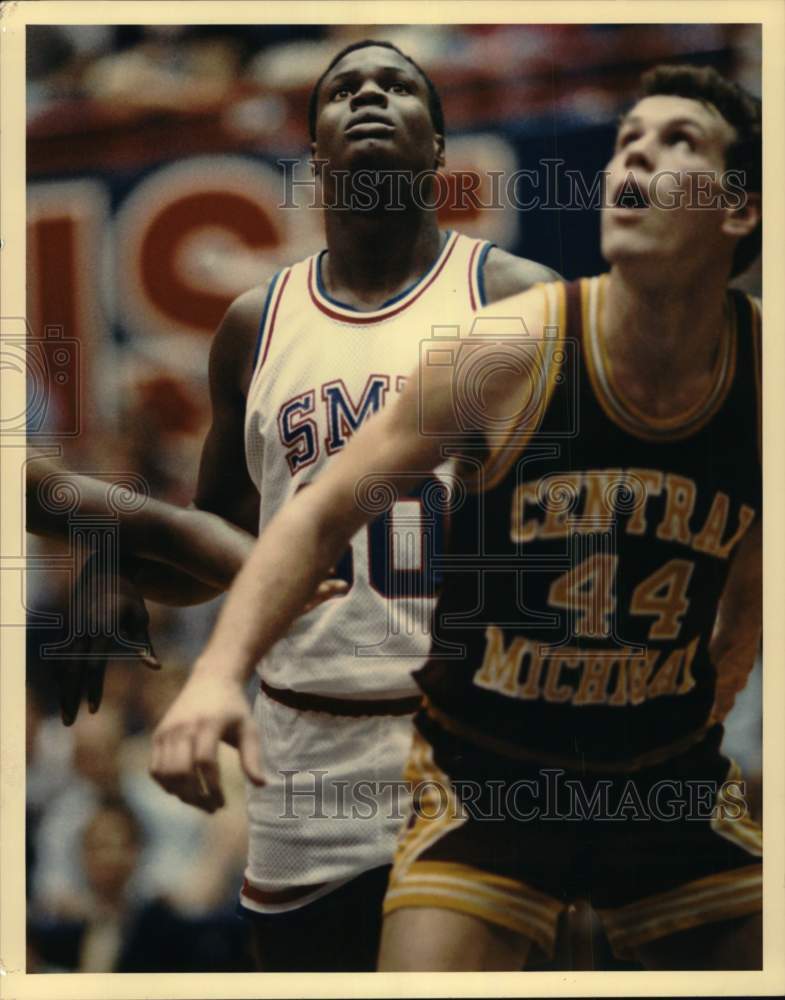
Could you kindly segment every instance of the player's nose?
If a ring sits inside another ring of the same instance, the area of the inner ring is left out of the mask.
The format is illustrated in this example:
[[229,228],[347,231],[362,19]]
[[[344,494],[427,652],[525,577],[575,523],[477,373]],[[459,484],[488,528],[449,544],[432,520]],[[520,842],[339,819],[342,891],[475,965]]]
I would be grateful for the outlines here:
[[387,104],[387,95],[384,89],[374,80],[369,78],[365,80],[361,86],[357,89],[351,99],[350,106],[353,111],[365,106],[378,106],[385,107]]
[[628,169],[637,167],[650,171],[654,169],[656,158],[656,142],[653,136],[644,133],[624,147],[623,165]]

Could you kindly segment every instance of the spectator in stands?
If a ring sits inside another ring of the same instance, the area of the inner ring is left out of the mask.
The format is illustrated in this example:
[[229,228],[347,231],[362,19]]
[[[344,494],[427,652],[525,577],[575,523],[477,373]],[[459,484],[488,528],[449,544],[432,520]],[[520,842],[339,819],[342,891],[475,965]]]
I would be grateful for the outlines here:
[[99,715],[80,717],[73,728],[74,740],[71,767],[67,777],[43,814],[35,838],[36,867],[32,874],[31,905],[37,912],[66,915],[73,912],[86,888],[86,875],[82,866],[73,863],[80,855],[79,845],[88,821],[100,801],[106,797],[121,797],[127,800],[142,824],[147,838],[143,858],[127,890],[138,900],[155,898],[178,886],[189,870],[192,858],[200,848],[204,831],[204,818],[162,793],[146,774],[135,773],[122,767],[120,751],[125,735],[122,719],[116,707],[105,706]]
[[67,971],[91,973],[130,972],[249,971],[252,967],[245,943],[245,936],[239,920],[222,913],[204,915],[192,920],[178,913],[165,899],[139,900],[131,890],[142,862],[144,841],[141,822],[123,798],[109,797],[101,800],[87,821],[79,842],[86,883],[82,892],[73,898],[71,912],[59,918],[47,915],[36,916],[29,922],[30,969],[37,971]]

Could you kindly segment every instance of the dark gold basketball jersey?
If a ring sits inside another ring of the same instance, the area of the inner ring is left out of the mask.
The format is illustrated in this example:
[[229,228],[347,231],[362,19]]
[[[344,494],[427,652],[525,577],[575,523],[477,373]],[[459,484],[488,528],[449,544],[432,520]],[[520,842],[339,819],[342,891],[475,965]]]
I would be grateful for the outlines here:
[[762,510],[759,423],[760,350],[758,308],[742,292],[727,293],[731,322],[725,324],[709,393],[676,419],[651,419],[620,394],[605,356],[600,321],[606,276],[547,287],[564,339],[555,357],[559,365],[539,428],[522,447],[498,454],[494,471],[486,460],[483,483],[453,514],[443,590],[435,612],[431,656],[415,676],[437,715],[502,747],[569,764],[629,764],[634,767],[697,739],[706,725],[714,697],[715,672],[707,650],[733,552]]

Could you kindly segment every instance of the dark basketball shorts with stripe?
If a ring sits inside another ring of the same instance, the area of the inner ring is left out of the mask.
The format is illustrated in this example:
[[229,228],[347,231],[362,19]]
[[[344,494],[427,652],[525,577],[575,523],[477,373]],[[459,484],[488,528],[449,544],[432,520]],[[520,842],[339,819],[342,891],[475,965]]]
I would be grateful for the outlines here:
[[384,913],[412,907],[434,907],[466,913],[527,936],[548,957],[552,957],[559,914],[570,903],[585,899],[595,908],[618,958],[633,958],[639,945],[698,925],[761,912],[761,829],[748,815],[739,769],[719,752],[723,727],[716,726],[693,748],[658,765],[630,773],[598,774],[579,773],[534,762],[521,763],[490,753],[445,730],[422,710],[405,776],[414,789],[414,808],[399,837]]

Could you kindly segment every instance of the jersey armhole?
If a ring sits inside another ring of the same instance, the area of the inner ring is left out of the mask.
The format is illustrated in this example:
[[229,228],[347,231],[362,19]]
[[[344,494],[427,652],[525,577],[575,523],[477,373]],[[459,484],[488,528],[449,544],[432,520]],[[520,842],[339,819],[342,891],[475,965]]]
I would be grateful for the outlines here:
[[484,272],[485,265],[489,252],[497,245],[489,241],[485,241],[477,257],[474,274],[470,276],[470,280],[473,280],[477,295],[476,295],[479,306],[481,308],[487,305],[487,301]]
[[[262,366],[267,354],[272,333],[272,328],[278,304],[280,300],[280,295],[276,294],[280,286],[281,294],[286,280],[281,281],[284,274],[288,274],[289,269],[285,268],[275,273],[270,282],[260,318],[256,344],[254,352],[252,380],[256,376],[258,368]],[[275,307],[273,305],[275,295]]]

